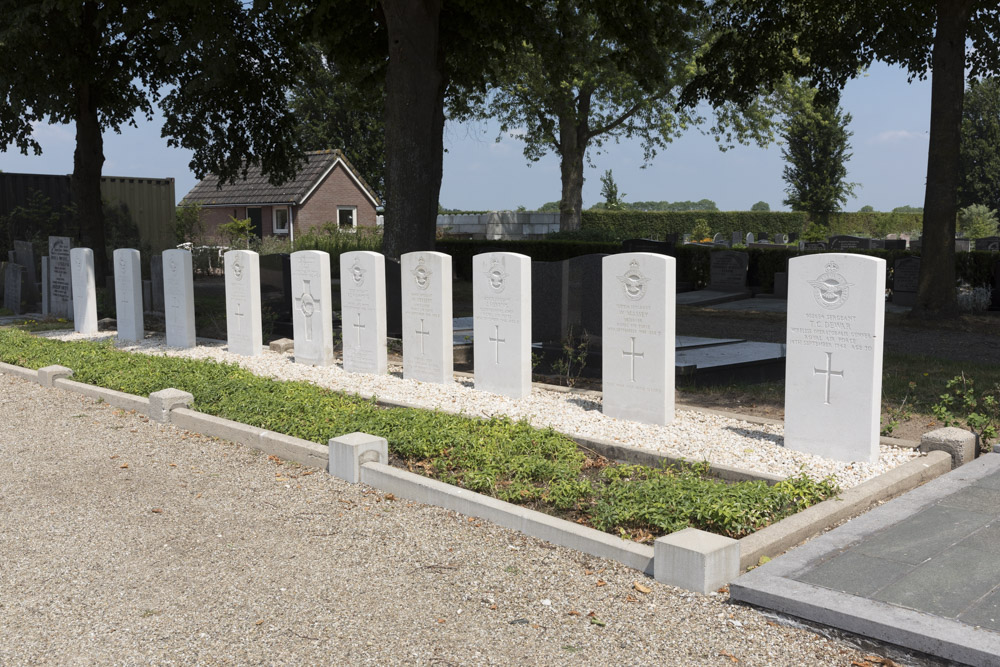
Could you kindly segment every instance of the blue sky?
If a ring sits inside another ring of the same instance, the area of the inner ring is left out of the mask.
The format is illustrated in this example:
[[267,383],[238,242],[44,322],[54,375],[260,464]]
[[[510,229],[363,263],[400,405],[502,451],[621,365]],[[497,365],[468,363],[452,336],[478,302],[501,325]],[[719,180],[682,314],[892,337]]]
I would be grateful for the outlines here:
[[[600,175],[610,168],[626,201],[713,199],[722,210],[745,210],[759,200],[767,201],[773,210],[783,209],[784,187],[780,148],[737,147],[723,154],[713,139],[693,129],[667,147],[643,170],[641,148],[636,142],[608,143],[585,172],[584,206],[600,201]],[[842,106],[852,114],[852,159],[848,164],[849,180],[861,184],[844,210],[855,210],[867,204],[884,211],[902,205],[923,206],[930,100],[930,81],[907,83],[905,70],[876,63],[865,76],[849,83],[842,96]],[[513,209],[522,204],[530,209],[560,198],[559,163],[552,154],[529,166],[522,153],[523,143],[510,136],[496,143],[497,129],[491,124],[447,124],[444,141],[446,150],[440,201],[444,207],[472,210]],[[178,201],[197,182],[188,167],[190,152],[167,147],[160,135],[161,118],[149,122],[139,119],[136,127],[105,135],[105,176],[174,177]],[[70,125],[39,125],[34,132],[43,149],[42,156],[23,156],[13,148],[0,154],[0,170],[7,172],[69,174],[73,167],[74,129]]]

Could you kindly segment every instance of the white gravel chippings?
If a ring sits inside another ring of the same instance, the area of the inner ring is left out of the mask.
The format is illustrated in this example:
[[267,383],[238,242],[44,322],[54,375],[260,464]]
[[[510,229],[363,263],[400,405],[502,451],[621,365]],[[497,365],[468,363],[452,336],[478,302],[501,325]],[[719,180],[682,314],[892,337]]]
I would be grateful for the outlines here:
[[21,379],[0,374],[0,508],[0,664],[379,664],[456,664],[545,665],[570,664],[849,665],[863,655],[843,643],[768,621],[752,608],[729,604],[727,594],[699,595],[664,586],[614,562],[593,558],[441,509],[390,498],[368,487],[348,485],[319,471],[282,463],[244,446],[198,436],[60,389],[45,389]]

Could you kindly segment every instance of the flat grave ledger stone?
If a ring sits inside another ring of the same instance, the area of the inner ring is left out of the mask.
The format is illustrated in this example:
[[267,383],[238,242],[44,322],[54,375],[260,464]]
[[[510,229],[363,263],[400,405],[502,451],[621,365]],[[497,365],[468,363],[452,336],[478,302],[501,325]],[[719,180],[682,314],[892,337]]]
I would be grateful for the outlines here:
[[141,276],[140,253],[137,249],[115,249],[113,253],[117,331],[119,340],[134,342],[142,341],[144,337],[143,304],[142,298],[143,290],[143,282]]
[[730,251],[715,251],[710,254],[710,276],[708,289],[712,290],[741,292],[747,290],[747,273],[749,262],[749,256],[746,252]]
[[871,249],[871,239],[862,237],[843,235],[838,236],[834,236],[829,239],[829,249],[833,251],[855,249]]
[[40,302],[40,293],[36,283],[38,274],[36,268],[33,245],[31,242],[14,240],[15,262],[24,268],[24,273],[22,277],[22,297],[31,309]]
[[476,389],[518,398],[529,396],[531,389],[531,281],[530,258],[522,254],[503,252],[477,254],[473,259],[473,314],[474,379]]
[[70,255],[72,245],[70,237],[50,236],[48,239],[50,312],[53,316],[69,318],[72,314],[72,289]]
[[152,306],[151,311],[158,313],[164,313],[163,267],[163,259],[162,255],[154,254],[150,259],[150,273]]
[[885,260],[856,254],[832,253],[797,257],[789,261],[789,289],[786,338],[785,447],[840,461],[874,461],[878,459],[884,322]]
[[92,334],[98,331],[97,321],[96,288],[93,251],[88,248],[71,248],[70,254],[73,306],[74,329],[77,333]]
[[263,339],[262,331],[261,300],[259,254],[248,250],[230,250],[223,255],[224,264],[227,318],[227,338],[229,352],[245,356],[256,356],[262,354]]
[[996,252],[1000,251],[1000,236],[992,236],[990,237],[980,238],[974,240],[974,249],[978,251],[985,251]]
[[403,354],[403,378],[443,384],[452,384],[454,377],[452,283],[452,256],[443,253],[422,251],[403,254],[400,259],[401,277],[400,289]]
[[341,310],[344,370],[358,373],[383,374],[387,373],[386,318],[386,297],[385,260],[382,254],[370,251],[351,251],[340,255]]
[[625,253],[603,258],[602,286],[603,324],[602,335],[603,413],[610,417],[654,424],[665,424],[674,420],[675,358],[675,279],[676,264],[674,258],[642,253]]
[[4,278],[4,292],[3,307],[18,315],[22,313],[22,277],[24,273],[24,268],[19,264],[12,262],[5,263]]
[[292,252],[290,260],[292,291],[294,302],[292,313],[294,340],[294,362],[316,366],[327,366],[335,362],[333,343],[331,268],[329,253],[317,250]]
[[170,249],[162,252],[166,340],[167,346],[179,348],[191,348],[196,346],[196,335],[193,281],[193,258],[190,250],[180,249]]
[[912,256],[898,259],[894,262],[892,302],[902,306],[913,306],[916,302],[916,295],[918,287],[921,258]]

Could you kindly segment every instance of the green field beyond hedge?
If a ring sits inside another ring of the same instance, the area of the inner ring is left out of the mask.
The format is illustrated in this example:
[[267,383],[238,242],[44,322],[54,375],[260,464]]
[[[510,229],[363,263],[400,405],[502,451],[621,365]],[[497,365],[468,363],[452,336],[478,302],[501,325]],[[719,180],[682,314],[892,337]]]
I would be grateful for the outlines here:
[[482,419],[411,408],[381,408],[372,400],[325,389],[305,382],[279,381],[258,376],[235,365],[173,357],[143,355],[116,350],[111,341],[66,342],[41,338],[16,329],[0,329],[0,361],[32,369],[57,364],[74,369],[73,380],[142,396],[171,386],[192,393],[194,410],[319,443],[355,430],[387,438],[390,451],[408,469],[461,487],[577,521],[608,532],[645,541],[689,526],[739,538],[838,493],[832,479],[816,482],[803,475],[769,486],[763,482],[725,483],[707,476],[708,464],[688,464],[660,470],[639,466],[616,465],[584,453],[566,435],[503,418]]

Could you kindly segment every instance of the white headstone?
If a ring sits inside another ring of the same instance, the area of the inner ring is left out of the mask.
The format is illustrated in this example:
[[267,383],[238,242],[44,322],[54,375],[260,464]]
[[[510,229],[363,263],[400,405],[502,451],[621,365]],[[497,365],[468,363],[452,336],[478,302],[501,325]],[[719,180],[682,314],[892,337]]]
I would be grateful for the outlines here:
[[162,252],[163,268],[163,280],[166,339],[167,346],[182,348],[191,348],[196,346],[196,334],[193,283],[193,267],[192,252],[184,249],[171,249]]
[[650,253],[623,253],[605,257],[602,261],[602,333],[603,413],[611,417],[655,424],[667,424],[675,418],[675,316],[676,266],[674,257]]
[[49,264],[49,279],[50,283],[49,296],[50,313],[57,317],[71,317],[73,309],[71,278],[71,264],[70,259],[71,241],[69,237],[50,236],[48,240]]
[[785,447],[842,461],[876,461],[879,451],[886,266],[883,259],[854,254],[831,254],[802,255],[789,261],[785,403]]
[[70,252],[70,256],[73,302],[74,329],[77,333],[92,334],[98,331],[97,323],[96,290],[93,251],[88,248],[72,248]]
[[140,252],[135,249],[116,249],[113,253],[117,330],[119,340],[136,342],[144,339],[144,330]]
[[401,256],[401,284],[403,363],[403,374],[404,378],[436,383],[452,383],[453,379],[452,262],[448,254],[427,251],[407,253]]
[[531,389],[531,257],[515,253],[495,252],[476,255],[473,259],[473,299],[474,311],[473,332],[475,389],[517,398],[529,396]]
[[385,261],[383,255],[370,251],[354,251],[341,254],[340,259],[342,337],[343,341],[343,366],[346,371],[359,373],[382,374],[387,373]]
[[290,259],[292,296],[293,300],[292,312],[295,362],[317,366],[334,364],[330,255],[326,252],[315,250],[293,252]]
[[229,250],[224,256],[227,317],[227,339],[230,352],[246,356],[255,356],[262,353],[262,329],[259,260],[259,255],[255,252],[247,250]]

